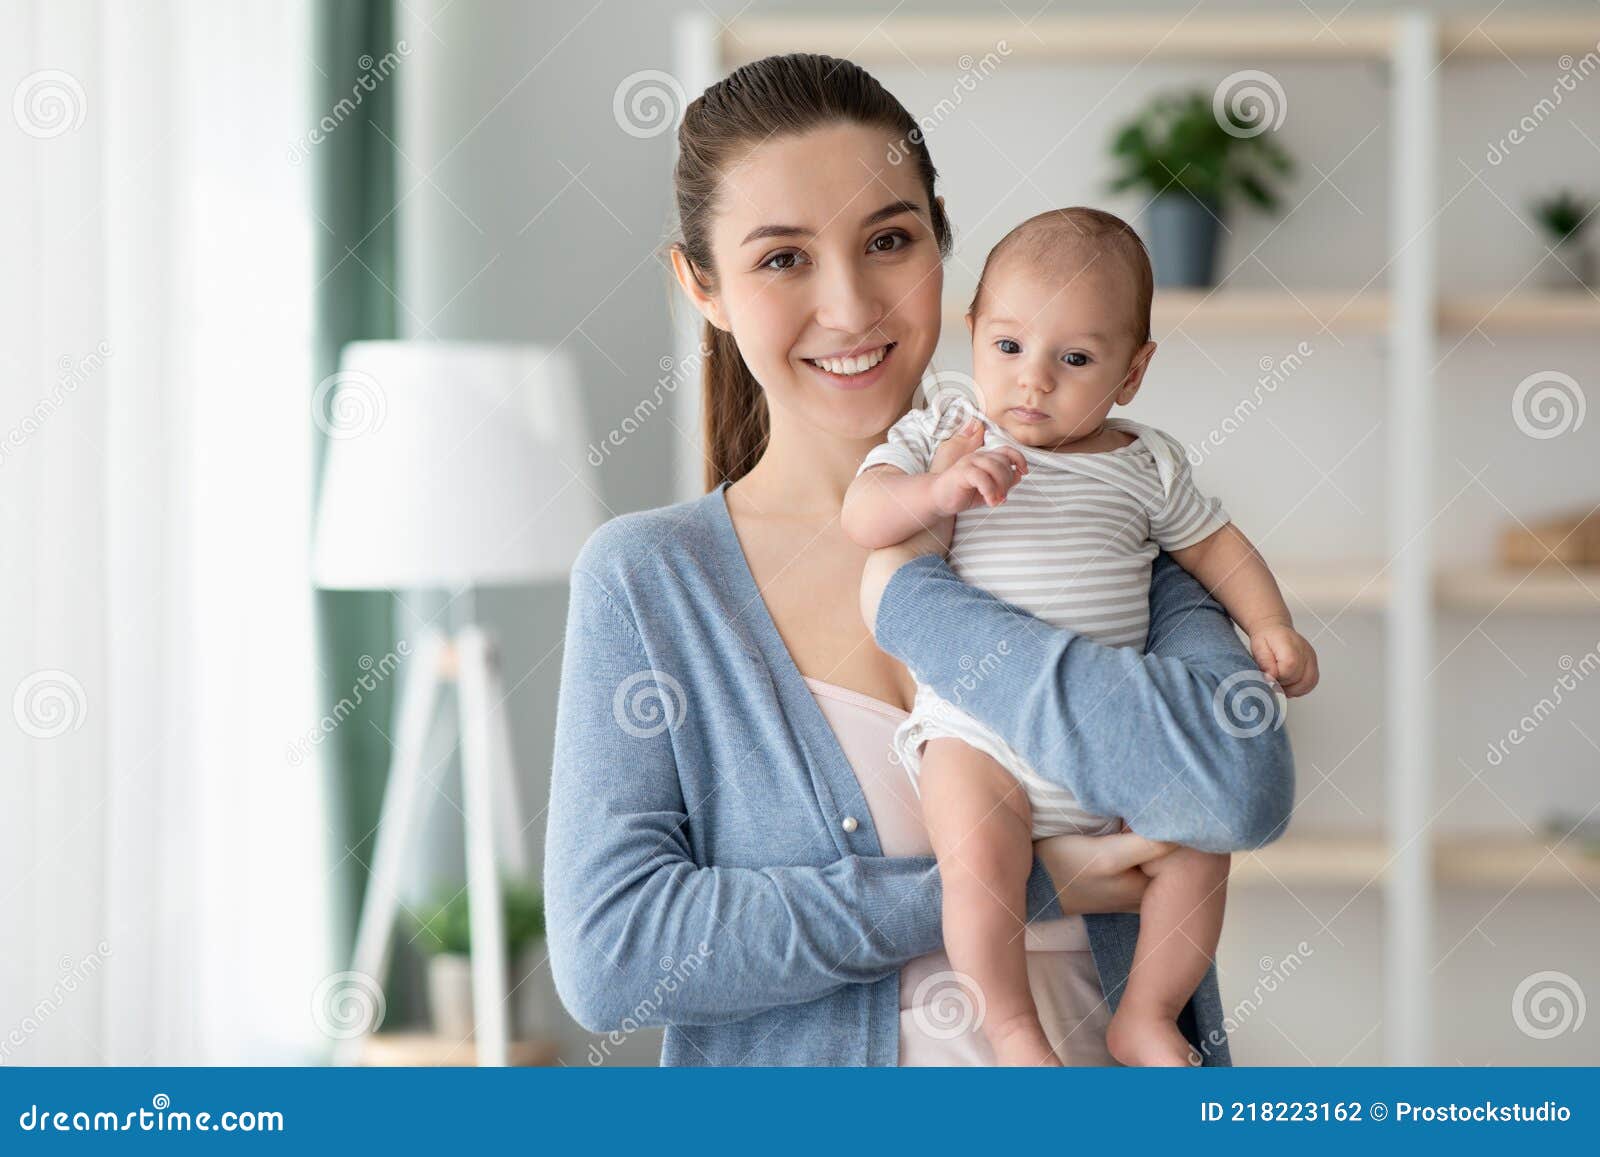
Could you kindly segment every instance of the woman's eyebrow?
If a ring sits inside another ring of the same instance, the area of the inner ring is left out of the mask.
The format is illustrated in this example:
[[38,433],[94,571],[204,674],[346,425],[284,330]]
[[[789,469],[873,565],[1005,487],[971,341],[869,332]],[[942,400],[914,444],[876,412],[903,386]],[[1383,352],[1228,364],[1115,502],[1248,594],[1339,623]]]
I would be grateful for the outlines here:
[[[921,213],[922,206],[917,201],[899,200],[884,206],[865,217],[861,223],[862,227],[866,228],[904,213]],[[741,240],[741,246],[755,240],[775,237],[806,236],[812,235],[812,231],[802,226],[773,224],[760,226],[754,229]]]

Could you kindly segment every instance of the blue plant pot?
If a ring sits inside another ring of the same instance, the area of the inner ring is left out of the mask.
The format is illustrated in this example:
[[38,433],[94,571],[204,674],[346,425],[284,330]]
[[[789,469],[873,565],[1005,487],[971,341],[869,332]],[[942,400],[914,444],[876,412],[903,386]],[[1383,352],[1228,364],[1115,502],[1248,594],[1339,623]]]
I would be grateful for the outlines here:
[[1147,210],[1149,233],[1148,243],[1156,285],[1174,287],[1209,287],[1214,285],[1220,214],[1216,205],[1199,200],[1185,193],[1164,193],[1154,199]]

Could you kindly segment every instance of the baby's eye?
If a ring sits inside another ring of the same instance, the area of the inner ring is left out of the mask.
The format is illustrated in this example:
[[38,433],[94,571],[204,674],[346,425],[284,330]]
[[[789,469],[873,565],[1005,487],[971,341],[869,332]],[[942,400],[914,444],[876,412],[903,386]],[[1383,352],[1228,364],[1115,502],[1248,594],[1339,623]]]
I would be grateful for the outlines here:
[[1070,365],[1076,367],[1086,366],[1090,360],[1088,355],[1078,351],[1074,351],[1064,355],[1064,360]]
[[1004,354],[1013,355],[1021,352],[1021,345],[1013,339],[1005,338],[997,340],[994,344],[999,351]]
[[784,271],[792,268],[801,261],[802,256],[798,251],[787,250],[775,253],[762,262],[761,268]]

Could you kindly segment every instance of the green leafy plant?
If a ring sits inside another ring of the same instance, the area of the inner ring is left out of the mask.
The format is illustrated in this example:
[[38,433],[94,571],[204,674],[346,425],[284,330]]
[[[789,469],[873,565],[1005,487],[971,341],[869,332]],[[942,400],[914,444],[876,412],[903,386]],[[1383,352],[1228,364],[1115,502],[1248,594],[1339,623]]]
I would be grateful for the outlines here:
[[1533,213],[1538,221],[1556,241],[1576,241],[1589,223],[1595,207],[1594,203],[1581,197],[1571,190],[1564,190],[1533,203]]
[[1268,131],[1258,131],[1228,107],[1223,121],[1214,110],[1212,99],[1200,90],[1155,96],[1137,117],[1121,126],[1112,137],[1111,152],[1119,169],[1109,188],[1115,193],[1137,188],[1151,195],[1182,192],[1219,209],[1237,196],[1264,210],[1274,210],[1279,202],[1273,181],[1293,173],[1293,160]]
[[[440,899],[419,909],[413,916],[417,946],[428,955],[469,954],[471,945],[469,905],[466,889],[449,888],[451,895],[440,892]],[[529,883],[511,880],[502,882],[502,901],[505,935],[510,956],[515,957],[523,947],[541,938],[545,931],[544,901],[541,891]]]

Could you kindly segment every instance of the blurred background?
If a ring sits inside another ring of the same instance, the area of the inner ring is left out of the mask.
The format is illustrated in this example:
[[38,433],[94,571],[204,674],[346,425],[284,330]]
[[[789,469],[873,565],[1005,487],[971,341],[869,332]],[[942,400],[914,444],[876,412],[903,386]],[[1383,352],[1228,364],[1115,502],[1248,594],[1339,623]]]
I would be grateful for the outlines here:
[[[1300,801],[1288,836],[1236,861],[1219,972],[1236,1064],[1600,1064],[1600,1020],[1585,1016],[1600,973],[1600,422],[1586,413],[1600,350],[1600,5],[1208,1],[1117,5],[586,0],[558,5],[462,0],[228,0],[222,3],[1,0],[0,78],[12,101],[0,134],[0,519],[0,684],[12,716],[0,722],[0,1064],[656,1062],[660,1039],[649,1029],[592,1039],[563,1015],[548,981],[538,880],[570,557],[599,520],[701,492],[694,331],[670,286],[672,132],[686,102],[745,59],[800,49],[851,57],[876,74],[924,126],[956,232],[939,368],[969,368],[960,317],[987,249],[1018,221],[1047,208],[1091,202],[1137,222],[1157,260],[1156,360],[1130,416],[1169,429],[1273,565],[1322,660],[1323,686],[1291,711]],[[471,1039],[473,986],[506,992],[493,1033]],[[467,960],[473,933],[509,942],[504,961]]]

